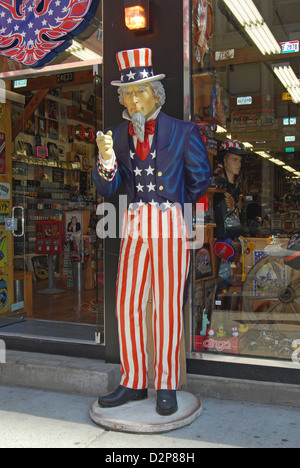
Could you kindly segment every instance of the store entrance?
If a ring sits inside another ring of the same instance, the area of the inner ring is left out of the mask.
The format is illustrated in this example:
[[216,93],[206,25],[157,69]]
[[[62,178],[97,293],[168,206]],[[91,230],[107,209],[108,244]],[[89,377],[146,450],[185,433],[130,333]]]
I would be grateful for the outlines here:
[[0,315],[0,333],[33,335],[54,339],[104,342],[103,244],[96,236],[96,207],[99,202],[93,183],[92,175],[96,154],[95,133],[101,126],[101,77],[91,67],[83,70],[77,69],[62,73],[58,69],[48,74],[28,74],[10,82],[9,87],[21,99],[11,103],[5,118],[7,147],[6,159],[11,161],[7,168],[11,182],[9,217],[14,225],[10,233],[10,246],[7,251],[7,260],[10,265],[11,273],[7,275],[12,278],[8,294],[11,298],[6,311]]
[[[23,320],[24,316],[24,293],[21,298],[19,291],[19,286],[26,283],[24,264],[24,258],[20,263],[19,271],[15,272],[11,254],[13,247],[15,238],[21,238],[24,224],[22,220],[22,208],[13,205],[12,180],[12,167],[11,152],[12,154],[11,122],[12,108],[14,104],[18,105],[20,109],[24,109],[25,98],[12,92],[1,79],[0,84],[0,327],[9,325]],[[16,217],[19,210],[21,211],[21,223],[19,225]]]

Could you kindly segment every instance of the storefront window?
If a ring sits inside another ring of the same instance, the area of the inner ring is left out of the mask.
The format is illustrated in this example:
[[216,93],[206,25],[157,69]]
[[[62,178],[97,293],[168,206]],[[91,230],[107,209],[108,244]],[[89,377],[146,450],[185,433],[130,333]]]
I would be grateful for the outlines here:
[[[0,83],[5,91],[3,102],[0,95],[0,151],[1,161],[0,182],[9,186],[9,195],[3,205],[0,226],[8,240],[4,260],[1,264],[2,284],[6,286],[6,278],[10,280],[6,295],[7,301],[5,309],[0,310],[0,325],[3,332],[43,337],[78,342],[104,344],[104,278],[103,241],[96,236],[96,207],[102,200],[96,193],[92,177],[92,173],[97,155],[96,132],[102,128],[102,2],[94,1],[89,3],[89,9],[68,11],[70,36],[64,35],[68,40],[68,48],[61,47],[56,51],[56,44],[34,42],[39,53],[29,55],[33,41],[29,37],[30,28],[38,36],[39,28],[48,24],[48,34],[53,26],[53,11],[46,8],[34,16],[32,7],[21,8],[24,23],[28,30],[21,34],[21,25],[16,26],[20,35],[28,41],[28,59],[43,58],[41,62],[27,62],[22,54],[16,55],[16,50],[3,49],[0,60]],[[6,12],[2,16],[2,32],[10,33],[12,7],[3,7]],[[88,15],[80,29],[74,29],[74,14],[78,23],[80,14]],[[7,218],[17,224],[6,231]],[[61,17],[60,12],[60,2],[56,2],[55,15]],[[34,29],[28,22],[27,18],[33,18],[36,22]]]
[[[17,218],[23,217],[23,235],[14,236],[14,271],[24,270],[24,260],[26,269],[33,272],[33,299],[32,310],[29,316],[33,319],[95,324],[95,319],[100,322],[103,318],[103,245],[96,235],[96,207],[97,201],[92,176],[95,158],[95,128],[101,127],[101,78],[94,78],[91,70],[83,72],[73,72],[48,76],[46,85],[42,77],[26,80],[26,85],[17,89],[18,93],[25,96],[28,111],[23,128],[24,114],[22,104],[12,103],[13,150],[12,154],[13,182],[13,206],[22,209],[22,213],[16,213]],[[56,86],[60,79],[64,82],[64,86]],[[38,105],[32,101],[39,98]]]
[[[250,0],[251,11],[245,9],[246,2],[222,0],[191,0],[193,111],[193,118],[207,147],[214,173],[213,184],[197,209],[204,210],[205,238],[203,247],[193,252],[192,325],[192,357],[196,358],[208,353],[279,359],[291,362],[300,344],[300,191],[300,148],[299,144],[300,62],[299,42],[300,12],[297,0],[262,1]],[[195,223],[200,219],[195,211]]]

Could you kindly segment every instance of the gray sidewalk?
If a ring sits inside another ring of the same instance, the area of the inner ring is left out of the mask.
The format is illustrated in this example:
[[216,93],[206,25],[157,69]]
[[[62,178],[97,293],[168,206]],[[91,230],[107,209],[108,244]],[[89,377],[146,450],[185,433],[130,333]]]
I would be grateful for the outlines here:
[[89,407],[93,400],[89,397],[20,387],[0,386],[0,448],[93,448],[114,449],[125,448],[129,450],[139,448],[164,449],[172,450],[183,449],[214,448],[300,448],[299,431],[300,409],[280,406],[219,400],[206,397],[202,399],[204,410],[202,416],[191,425],[166,434],[154,435],[135,435],[106,431],[93,424],[89,417]]
[[120,366],[95,360],[8,351],[6,357],[6,363],[0,364],[0,448],[10,447],[77,448],[131,449],[138,448],[161,449],[176,449],[236,447],[250,448],[263,447],[283,448],[300,447],[299,429],[300,411],[300,386],[188,375],[188,391],[200,395],[204,413],[191,425],[168,433],[157,435],[143,435],[119,433],[104,430],[93,423],[88,415],[90,406],[100,394],[104,394],[112,390],[119,384]]

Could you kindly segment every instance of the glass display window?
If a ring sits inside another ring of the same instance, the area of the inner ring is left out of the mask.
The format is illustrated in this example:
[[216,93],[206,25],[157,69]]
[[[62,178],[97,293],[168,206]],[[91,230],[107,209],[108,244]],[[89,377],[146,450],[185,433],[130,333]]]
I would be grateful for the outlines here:
[[[192,116],[206,145],[214,174],[211,187],[206,195],[210,204],[203,204],[205,240],[202,247],[193,251],[192,311],[191,354],[193,358],[213,354],[220,357],[226,355],[280,360],[289,363],[294,361],[300,347],[300,93],[300,58],[299,45],[300,11],[296,0],[263,1],[221,0],[191,0],[191,22]],[[194,221],[198,219],[196,209]]]

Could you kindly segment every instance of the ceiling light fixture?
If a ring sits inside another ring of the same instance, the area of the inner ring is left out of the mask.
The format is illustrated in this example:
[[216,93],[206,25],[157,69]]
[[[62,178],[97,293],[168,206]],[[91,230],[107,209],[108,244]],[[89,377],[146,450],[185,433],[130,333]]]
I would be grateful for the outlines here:
[[219,125],[217,125],[216,133],[226,133],[227,131],[228,130],[223,127]]
[[269,158],[269,161],[279,166],[285,166],[285,163],[280,160],[279,160],[275,158],[271,158],[270,160]]
[[283,85],[291,95],[294,103],[300,103],[300,82],[294,71],[289,63],[282,63],[280,64],[273,64],[272,67],[274,72]]
[[259,11],[253,2],[253,0],[224,0],[224,2],[234,15],[259,49],[263,55],[281,53],[281,47],[268,27]]
[[295,173],[297,171],[295,169],[290,166],[285,166],[287,165],[283,166],[283,168],[289,172]]
[[74,40],[73,40],[71,46],[66,50],[70,53],[80,59],[85,61],[92,60],[99,60],[100,63],[102,63],[102,57],[91,50],[85,47],[81,44]]
[[267,159],[271,158],[271,155],[267,153],[264,151],[256,151],[256,155],[257,154],[263,158]]

